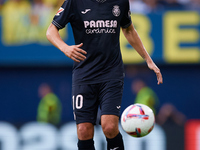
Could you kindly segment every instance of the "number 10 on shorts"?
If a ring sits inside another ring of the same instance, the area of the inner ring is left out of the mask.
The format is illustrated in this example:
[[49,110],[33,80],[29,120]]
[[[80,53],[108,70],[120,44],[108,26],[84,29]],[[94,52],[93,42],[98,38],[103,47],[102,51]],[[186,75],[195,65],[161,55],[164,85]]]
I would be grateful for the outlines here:
[[[81,109],[83,106],[83,96],[81,95],[77,95],[76,98],[73,94],[72,99],[72,104],[73,102],[72,106],[73,104],[73,109],[74,111],[76,107],[76,109]],[[74,112],[74,118],[76,121],[75,110]]]

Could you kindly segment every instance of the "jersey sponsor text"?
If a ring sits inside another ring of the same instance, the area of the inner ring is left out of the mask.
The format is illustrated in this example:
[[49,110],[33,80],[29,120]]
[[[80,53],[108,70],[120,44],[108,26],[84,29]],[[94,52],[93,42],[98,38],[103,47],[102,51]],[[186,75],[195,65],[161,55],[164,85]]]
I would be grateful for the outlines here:
[[106,27],[110,27],[117,28],[117,21],[115,20],[104,20],[106,21],[102,20],[98,20],[96,21],[93,20],[89,21],[84,21],[84,24],[85,28],[89,28],[87,27],[94,28],[99,28],[100,27],[101,28]]
[[115,28],[117,28],[117,21],[115,20],[98,20],[96,21],[93,20],[89,21],[84,21],[84,26],[86,30],[86,33],[89,34],[94,34],[109,33],[113,34],[116,33]]

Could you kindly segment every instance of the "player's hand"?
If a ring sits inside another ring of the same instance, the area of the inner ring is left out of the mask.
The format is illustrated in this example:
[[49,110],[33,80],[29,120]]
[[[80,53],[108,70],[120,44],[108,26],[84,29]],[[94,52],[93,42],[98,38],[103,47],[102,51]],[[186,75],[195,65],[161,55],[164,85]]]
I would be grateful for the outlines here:
[[70,58],[76,62],[78,62],[82,61],[86,59],[86,56],[84,56],[88,53],[79,47],[82,47],[83,43],[80,43],[82,44],[69,46],[63,50],[63,52],[66,56]]
[[154,71],[156,74],[158,83],[157,81],[157,83],[158,85],[163,83],[163,80],[162,75],[159,68],[156,66],[154,62],[150,62],[152,63],[147,63],[147,64],[149,68],[150,69]]

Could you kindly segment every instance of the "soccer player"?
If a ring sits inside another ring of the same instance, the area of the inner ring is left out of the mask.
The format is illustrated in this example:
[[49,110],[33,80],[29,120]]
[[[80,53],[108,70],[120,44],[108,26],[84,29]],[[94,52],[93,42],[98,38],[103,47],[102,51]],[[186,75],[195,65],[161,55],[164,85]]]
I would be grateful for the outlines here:
[[[98,106],[100,106],[101,112],[101,125],[107,141],[107,150],[124,150],[123,140],[118,128],[123,86],[124,71],[120,48],[119,39],[120,27],[128,41],[146,61],[149,68],[155,72],[157,76],[158,84],[162,83],[162,76],[160,71],[151,58],[145,49],[133,25],[130,17],[129,4],[129,0],[65,0],[63,4],[56,14],[46,33],[48,40],[68,57],[74,60],[72,83],[72,102],[74,110],[74,116],[77,124],[78,146],[78,150],[95,150],[93,138]],[[58,31],[66,26],[67,22],[71,24],[75,41],[75,45],[67,45],[61,38]]]

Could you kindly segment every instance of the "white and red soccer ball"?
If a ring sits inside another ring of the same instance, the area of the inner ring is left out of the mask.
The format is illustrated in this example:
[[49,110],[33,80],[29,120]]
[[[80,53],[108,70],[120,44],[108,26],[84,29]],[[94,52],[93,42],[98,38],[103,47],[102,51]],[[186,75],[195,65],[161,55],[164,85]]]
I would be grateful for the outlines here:
[[126,108],[123,112],[121,116],[121,125],[124,131],[130,135],[134,137],[141,137],[145,136],[151,132],[154,127],[155,119],[154,113],[153,113],[152,109],[147,106],[143,104],[140,104],[136,103],[138,104],[131,105]]

